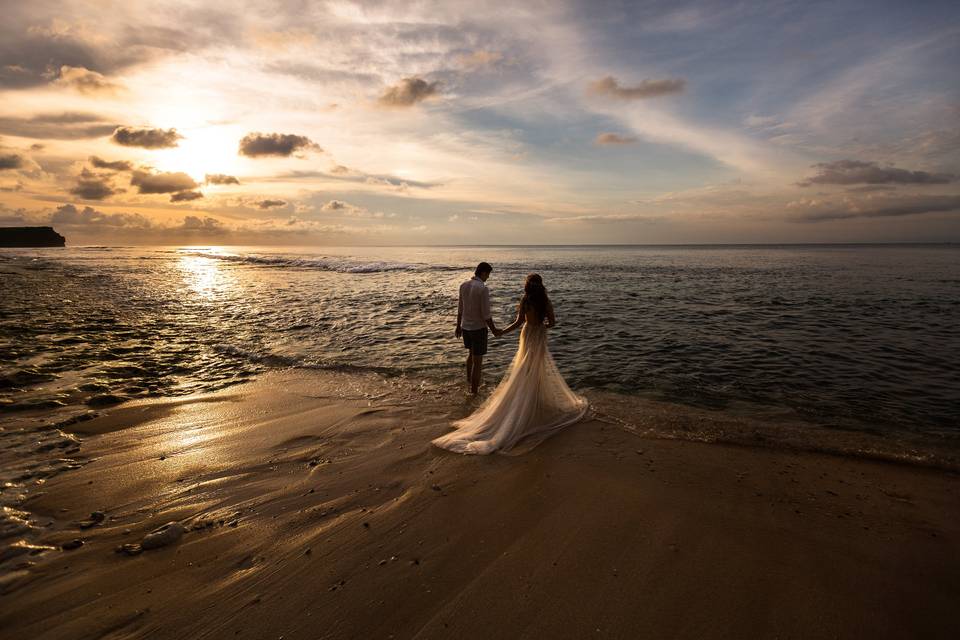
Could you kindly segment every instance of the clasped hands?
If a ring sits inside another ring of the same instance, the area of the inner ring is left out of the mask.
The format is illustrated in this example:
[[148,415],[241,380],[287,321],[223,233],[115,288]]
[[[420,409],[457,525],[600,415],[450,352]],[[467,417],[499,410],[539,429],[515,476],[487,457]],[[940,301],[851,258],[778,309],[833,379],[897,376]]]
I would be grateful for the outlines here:
[[[506,332],[503,330],[498,328],[492,330],[494,337],[500,337]],[[462,331],[463,331],[461,326],[457,326],[455,329],[455,337],[458,339],[462,337]]]

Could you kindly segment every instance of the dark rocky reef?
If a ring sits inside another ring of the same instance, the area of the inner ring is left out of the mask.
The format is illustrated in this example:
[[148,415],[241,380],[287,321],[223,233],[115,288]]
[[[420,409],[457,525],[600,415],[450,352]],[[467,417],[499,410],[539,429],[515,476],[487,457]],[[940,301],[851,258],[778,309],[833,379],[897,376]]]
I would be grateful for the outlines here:
[[59,234],[51,227],[0,227],[0,247],[65,247],[65,238]]

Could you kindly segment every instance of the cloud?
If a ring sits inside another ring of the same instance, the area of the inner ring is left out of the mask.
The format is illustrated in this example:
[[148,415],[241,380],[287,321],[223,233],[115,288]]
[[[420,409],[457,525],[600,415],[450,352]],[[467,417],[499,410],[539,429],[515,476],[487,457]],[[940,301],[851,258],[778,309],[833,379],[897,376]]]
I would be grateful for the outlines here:
[[[375,74],[361,72],[350,69],[346,70],[319,66],[307,63],[298,63],[286,61],[268,63],[262,69],[267,72],[286,75],[308,81],[327,84],[334,83],[354,83],[364,85],[370,85],[376,82],[379,77]],[[336,103],[327,106],[327,110],[336,108]]]
[[72,204],[64,204],[56,208],[53,212],[40,215],[31,219],[34,224],[40,222],[65,227],[76,232],[100,229],[114,233],[124,230],[137,232],[155,237],[167,236],[181,232],[213,234],[220,234],[232,231],[220,221],[210,216],[201,217],[190,215],[184,217],[180,223],[156,223],[140,213],[106,213],[88,206],[81,209]]
[[897,187],[888,185],[863,185],[865,186],[852,187],[844,190],[849,193],[862,193],[881,192],[896,191]]
[[61,85],[71,87],[84,94],[112,94],[117,92],[121,87],[117,84],[110,81],[103,75],[83,67],[75,67],[64,65],[59,69],[59,76],[56,82]]
[[600,145],[619,145],[632,144],[637,142],[638,138],[634,136],[622,136],[616,133],[610,132],[603,132],[598,135],[595,140],[595,144]]
[[545,218],[543,222],[550,223],[563,224],[583,222],[606,224],[604,223],[630,222],[643,222],[647,223],[660,221],[662,218],[638,214],[594,214],[592,215],[586,215],[562,217]]
[[103,200],[118,192],[113,189],[109,178],[92,172],[85,168],[81,172],[76,185],[68,191],[72,194],[86,200]]
[[857,201],[846,197],[839,204],[831,201],[802,200],[789,203],[786,208],[799,212],[787,219],[794,222],[806,222],[810,223],[857,218],[880,218],[899,217],[933,213],[960,212],[960,195],[922,196],[871,198]]
[[266,199],[256,203],[260,209],[267,209],[286,206],[287,202],[283,200],[279,200]]
[[199,186],[188,174],[181,172],[174,172],[148,173],[140,170],[132,172],[131,185],[137,186],[140,194],[156,194],[192,190]]
[[[92,17],[88,20],[72,15],[77,8],[63,2],[48,6],[43,3],[4,3],[4,20],[0,25],[0,88],[23,89],[47,84],[58,79],[56,71],[62,67],[79,68],[107,76],[130,67],[167,55],[173,50],[184,50],[186,34],[177,29],[135,25],[133,20],[121,31],[109,32],[111,17],[123,19],[121,7],[111,7],[112,16]],[[210,28],[218,25],[198,25],[195,29],[207,39],[211,39]],[[196,42],[202,42],[198,32]]]
[[72,204],[66,204],[58,207],[49,217],[49,222],[53,224],[60,224],[69,226],[82,225],[92,225],[104,227],[119,228],[148,229],[154,226],[149,219],[139,213],[127,213],[107,214],[88,206],[81,210]]
[[204,182],[208,184],[226,185],[227,184],[240,184],[239,180],[234,176],[222,174],[206,174]]
[[427,189],[440,186],[441,182],[428,182],[405,179],[385,174],[368,174],[339,165],[328,172],[311,170],[307,171],[297,170],[286,172],[261,180],[268,181],[311,180],[315,178],[325,178],[340,181],[360,183],[377,186],[384,186],[399,191],[405,191],[411,187]]
[[196,200],[204,197],[202,192],[198,191],[180,191],[172,194],[170,198],[170,202],[180,202]]
[[345,202],[337,200],[332,200],[325,203],[321,206],[321,210],[326,211],[334,211],[346,209],[348,205]]
[[4,154],[0,156],[0,170],[18,169],[24,166],[23,157],[17,154]]
[[334,213],[339,216],[376,219],[393,218],[397,214],[391,213],[388,214],[380,211],[374,212],[362,207],[340,200],[333,199],[320,205],[319,210],[326,213]]
[[96,168],[113,170],[116,171],[131,171],[133,168],[131,162],[122,160],[114,161],[107,161],[97,156],[90,156],[89,160],[92,166]]
[[437,92],[438,82],[430,82],[418,77],[409,77],[401,80],[398,84],[388,87],[378,99],[379,104],[386,107],[399,108],[409,107],[434,96]]
[[240,142],[238,154],[249,157],[274,156],[289,156],[298,150],[322,152],[322,148],[305,136],[278,133],[266,134],[255,132],[246,135]]
[[39,143],[34,143],[30,145],[30,149],[34,151],[39,151],[44,149],[46,145]]
[[175,129],[143,128],[138,128],[122,126],[113,131],[112,139],[115,143],[126,146],[142,147],[150,149],[169,148],[178,146],[177,141],[183,138]]
[[0,117],[0,133],[26,138],[71,140],[101,137],[111,134],[118,125],[108,122],[96,114],[77,112],[63,112],[59,113],[38,114],[30,117]]
[[218,233],[222,233],[228,230],[222,222],[214,218],[207,216],[201,218],[197,216],[185,216],[182,223],[178,228],[183,230],[195,232]]
[[597,95],[608,96],[625,100],[643,99],[673,94],[682,92],[685,88],[686,81],[678,78],[672,78],[652,80],[644,80],[638,85],[631,87],[621,86],[613,76],[607,76],[599,80],[592,82],[588,87],[588,92]]
[[460,67],[469,71],[475,71],[487,69],[497,66],[500,62],[504,60],[504,56],[501,52],[486,50],[476,50],[469,53],[461,53],[455,57],[455,63]]
[[945,184],[956,180],[957,176],[943,173],[935,174],[924,171],[912,171],[891,166],[881,166],[877,163],[853,160],[840,160],[835,162],[819,163],[811,166],[819,170],[816,175],[797,183],[800,186],[810,186],[816,184],[839,185],[866,184]]

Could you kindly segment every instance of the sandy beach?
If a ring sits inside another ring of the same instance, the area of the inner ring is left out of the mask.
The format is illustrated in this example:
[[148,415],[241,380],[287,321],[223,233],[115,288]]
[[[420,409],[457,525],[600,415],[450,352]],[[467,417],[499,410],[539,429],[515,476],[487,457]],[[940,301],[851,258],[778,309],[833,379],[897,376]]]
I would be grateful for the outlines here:
[[[385,384],[374,376],[277,371],[220,392],[177,399],[135,401],[68,428],[79,437],[86,465],[54,476],[23,507],[46,526],[32,545],[52,547],[30,556],[3,579],[0,624],[3,638],[640,638],[954,638],[960,631],[960,482],[955,471],[792,450],[641,437],[616,421],[594,418],[571,427],[523,456],[462,457],[430,447],[430,441],[471,408],[465,399],[434,398],[400,382]],[[637,406],[635,424],[655,419],[664,408]],[[167,523],[176,523],[160,538],[146,535]]]

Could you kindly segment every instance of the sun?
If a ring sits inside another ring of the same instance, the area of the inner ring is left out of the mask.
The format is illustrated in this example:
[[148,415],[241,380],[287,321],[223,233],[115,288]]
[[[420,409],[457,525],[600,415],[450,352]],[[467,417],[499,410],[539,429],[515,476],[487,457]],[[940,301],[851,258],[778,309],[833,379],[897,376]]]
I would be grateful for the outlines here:
[[235,127],[227,125],[207,125],[186,128],[177,130],[184,137],[178,141],[178,146],[156,152],[153,158],[153,163],[156,169],[167,172],[185,172],[198,183],[203,183],[206,174],[224,174],[236,176],[242,162],[237,152],[239,140],[243,133]]

